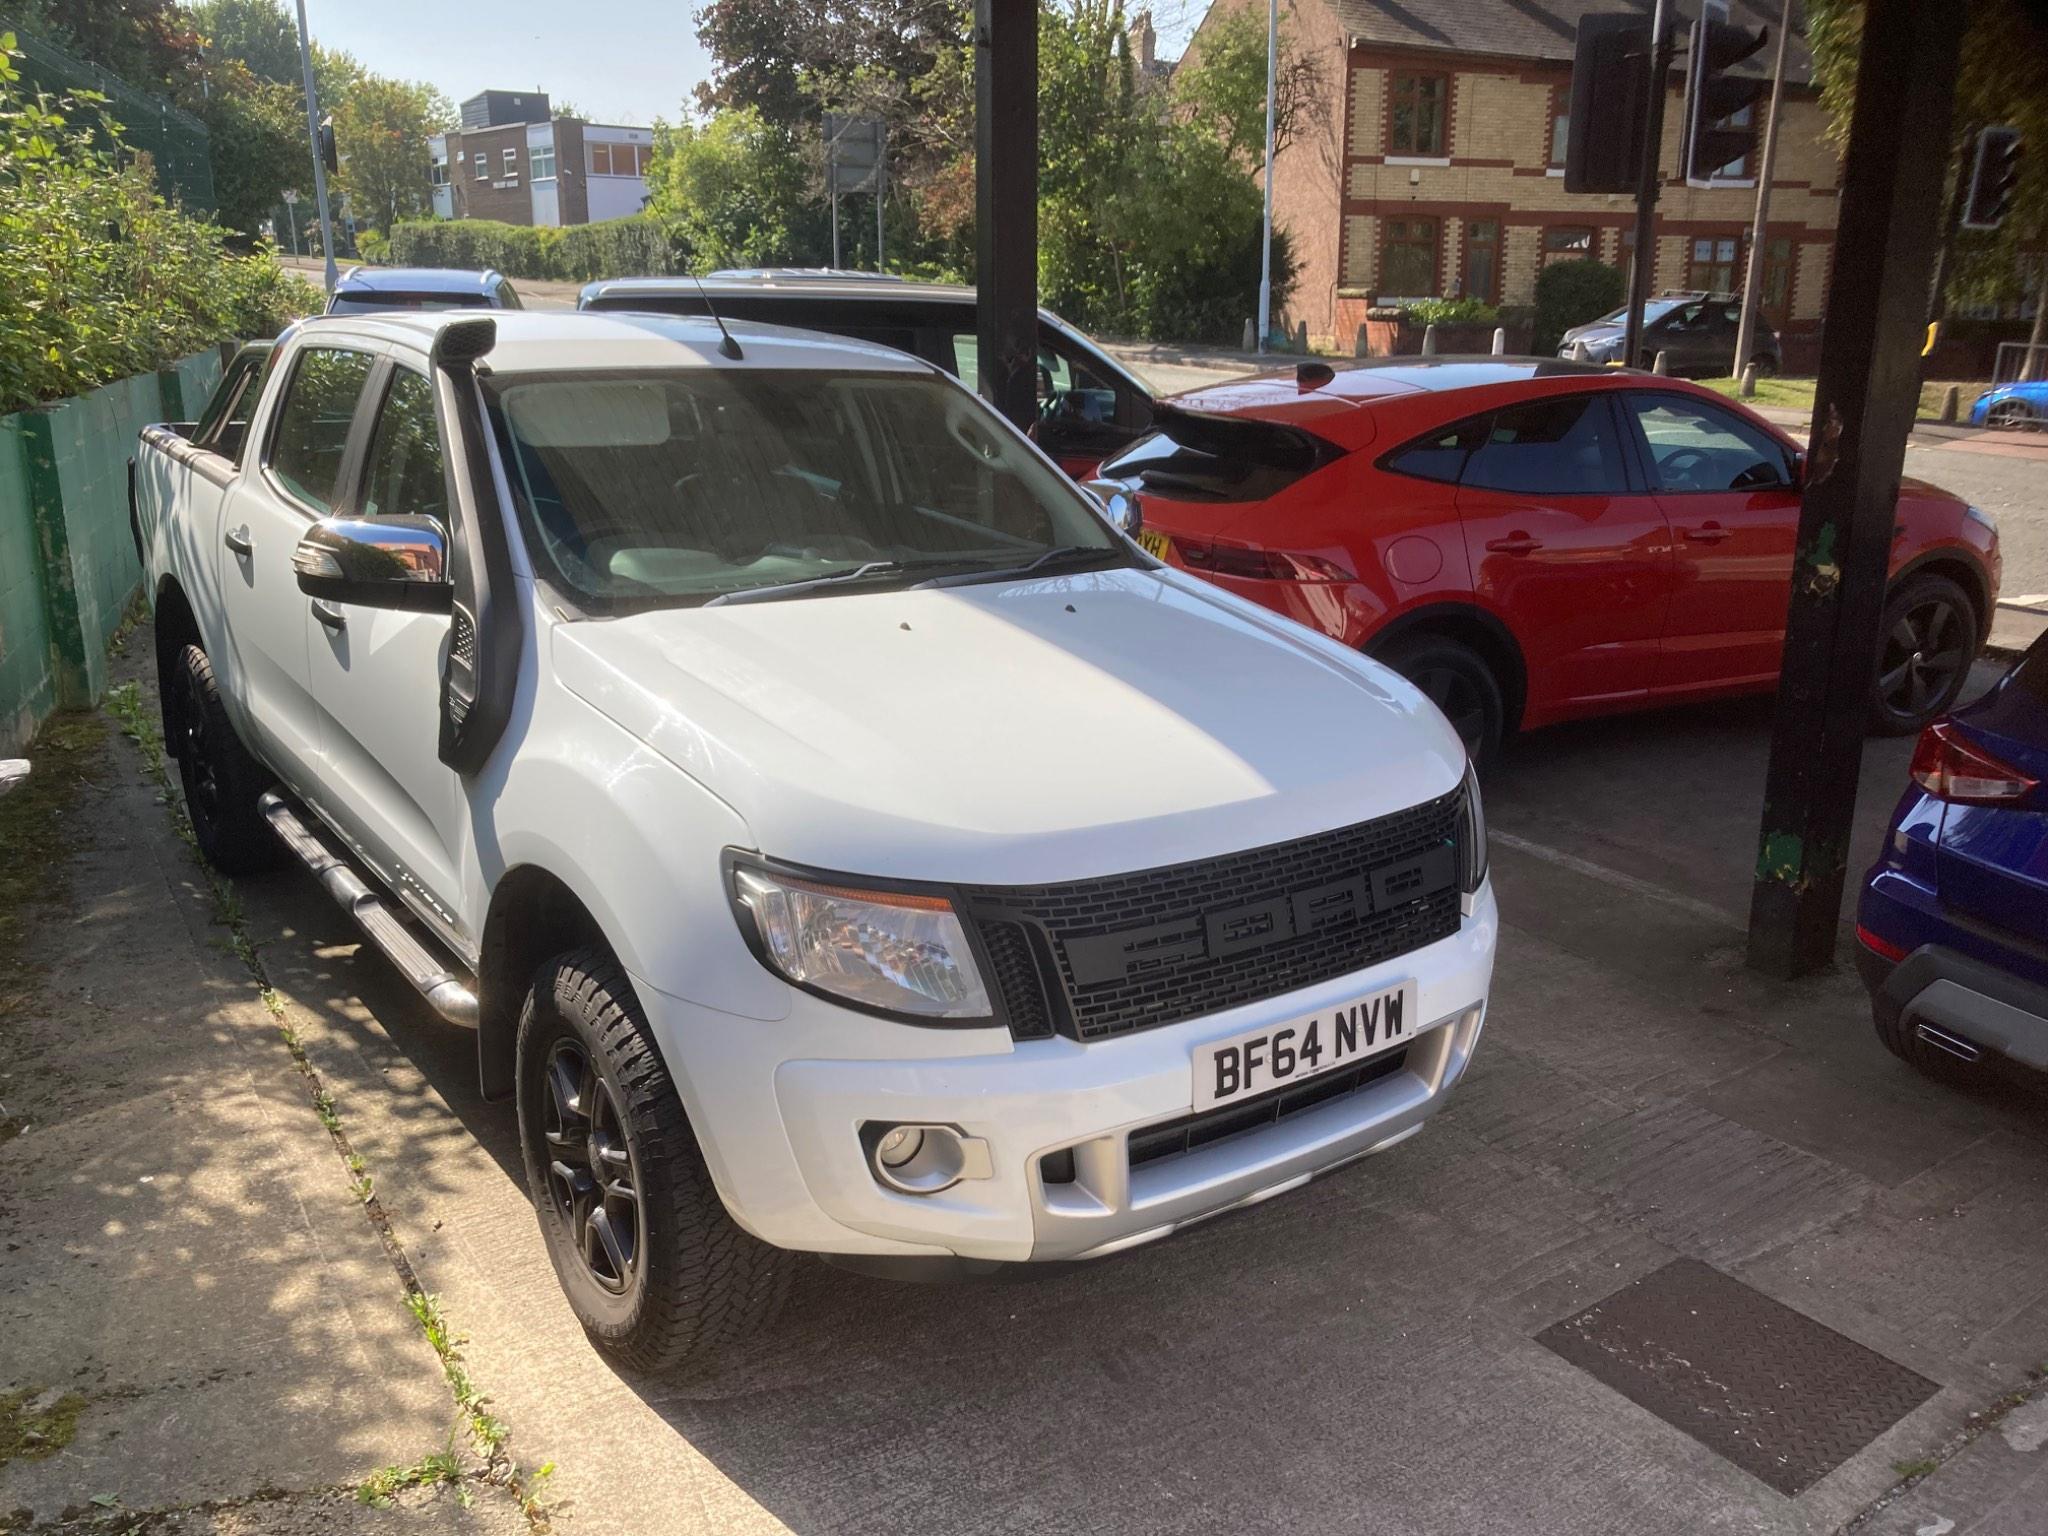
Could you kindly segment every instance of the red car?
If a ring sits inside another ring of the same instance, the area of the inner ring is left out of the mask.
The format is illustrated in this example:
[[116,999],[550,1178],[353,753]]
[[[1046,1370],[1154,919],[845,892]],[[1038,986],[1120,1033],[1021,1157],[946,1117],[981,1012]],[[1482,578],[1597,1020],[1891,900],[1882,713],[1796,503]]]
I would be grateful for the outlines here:
[[[1406,359],[1301,368],[1202,389],[1160,404],[1156,432],[1106,464],[1098,489],[1137,495],[1145,545],[1157,556],[1384,660],[1432,697],[1483,762],[1508,732],[1581,716],[1774,688],[1779,672],[1800,499],[1801,448],[1771,424],[1703,387],[1640,373],[1545,359]],[[1987,633],[2001,577],[1996,528],[1989,518],[1940,489],[1910,480],[1902,487],[1882,650],[1871,683],[1874,727],[1899,734],[1917,729],[1951,705]]]

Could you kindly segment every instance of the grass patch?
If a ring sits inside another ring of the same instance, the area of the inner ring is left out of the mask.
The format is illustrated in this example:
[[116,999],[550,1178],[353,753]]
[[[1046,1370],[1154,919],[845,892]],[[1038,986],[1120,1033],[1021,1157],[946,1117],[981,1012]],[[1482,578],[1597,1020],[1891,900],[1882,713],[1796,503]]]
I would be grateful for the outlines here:
[[[1809,378],[1774,378],[1758,378],[1755,397],[1746,404],[1796,410],[1808,413],[1813,409],[1816,380]],[[1917,414],[1923,420],[1939,420],[1947,389],[1953,385],[1959,390],[1958,421],[1964,421],[1974,400],[1988,385],[1980,381],[1929,381],[1922,384]],[[1739,380],[1732,378],[1700,380],[1706,387],[1731,398],[1739,398]]]
[[0,978],[21,969],[21,942],[31,915],[60,901],[65,889],[68,862],[78,845],[72,813],[81,790],[100,781],[105,769],[106,726],[98,713],[62,713],[48,718],[25,753],[34,765],[30,778],[0,800],[0,914]]
[[0,1396],[0,1467],[15,1459],[40,1460],[55,1454],[69,1444],[75,1435],[78,1419],[88,1400],[78,1392],[66,1392],[52,1399],[46,1390],[31,1388]]
[[1939,1463],[1935,1458],[1919,1458],[1893,1462],[1893,1471],[1901,1480],[1910,1480],[1928,1475],[1938,1469]]

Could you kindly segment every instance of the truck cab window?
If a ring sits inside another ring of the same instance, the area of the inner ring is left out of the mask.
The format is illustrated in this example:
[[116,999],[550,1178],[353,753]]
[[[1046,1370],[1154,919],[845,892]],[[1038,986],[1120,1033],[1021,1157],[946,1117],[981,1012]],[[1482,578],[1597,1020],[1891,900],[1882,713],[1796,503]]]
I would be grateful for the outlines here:
[[446,520],[444,456],[436,419],[433,384],[424,376],[404,367],[395,371],[371,441],[362,507],[362,516],[420,515]]
[[267,466],[289,495],[324,515],[332,509],[338,476],[355,412],[373,360],[367,353],[335,348],[308,348],[300,354],[271,435]]

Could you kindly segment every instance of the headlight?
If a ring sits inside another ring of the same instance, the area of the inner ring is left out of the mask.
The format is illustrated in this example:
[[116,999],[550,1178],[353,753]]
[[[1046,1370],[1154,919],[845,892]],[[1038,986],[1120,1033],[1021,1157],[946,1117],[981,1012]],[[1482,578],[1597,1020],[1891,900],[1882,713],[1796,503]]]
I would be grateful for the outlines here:
[[1477,891],[1485,879],[1488,867],[1487,833],[1480,791],[1474,767],[1469,763],[1461,790],[1458,830],[1460,885],[1462,892],[1469,895]]
[[740,923],[762,962],[794,984],[879,1012],[938,1020],[985,1019],[993,1015],[990,1000],[976,967],[964,927],[950,901],[943,896],[848,887],[746,866],[735,866],[733,894]]

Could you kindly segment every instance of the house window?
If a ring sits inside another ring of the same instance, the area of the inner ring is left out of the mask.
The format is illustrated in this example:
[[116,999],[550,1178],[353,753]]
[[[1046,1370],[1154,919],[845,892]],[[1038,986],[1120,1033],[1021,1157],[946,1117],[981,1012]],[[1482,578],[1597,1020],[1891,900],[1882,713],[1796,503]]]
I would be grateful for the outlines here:
[[1690,241],[1687,287],[1709,293],[1727,293],[1735,290],[1738,276],[1737,267],[1739,237],[1731,235],[1723,237],[1700,237]]
[[1499,302],[1500,250],[1500,224],[1495,219],[1470,219],[1464,225],[1463,279],[1465,296],[1491,303]]
[[449,181],[449,169],[448,162],[444,159],[437,159],[432,162],[430,168],[430,185],[437,187],[446,186]]
[[1380,290],[1382,294],[1397,297],[1427,297],[1435,295],[1438,287],[1439,222],[1433,218],[1413,217],[1390,219],[1385,223]]
[[502,174],[508,178],[515,177],[517,173],[517,150],[513,147],[507,147],[502,150]]
[[1556,262],[1593,258],[1595,254],[1595,231],[1589,227],[1573,226],[1554,226],[1543,230],[1541,265],[1547,266]]
[[477,151],[472,158],[475,179],[479,181],[485,181],[489,179],[489,158],[487,152]]
[[555,165],[556,155],[554,146],[550,143],[531,146],[529,154],[529,178],[536,181],[555,178],[556,173]]
[[1387,154],[1421,158],[1440,158],[1447,154],[1447,106],[1449,90],[1448,76],[1437,74],[1396,73],[1392,76]]
[[[1731,180],[1748,179],[1754,175],[1747,153],[1742,157],[1716,169],[1711,179],[1718,180]],[[1754,105],[1746,105],[1722,121],[1729,127],[1749,127],[1754,121]]]
[[1548,167],[1561,169],[1566,162],[1569,133],[1569,89],[1564,87],[1552,87],[1550,105]]
[[590,174],[609,176],[612,172],[612,146],[607,143],[592,143],[588,146],[589,166]]

